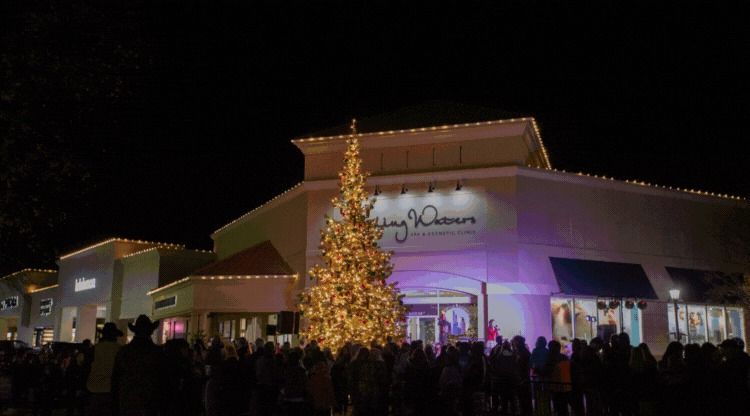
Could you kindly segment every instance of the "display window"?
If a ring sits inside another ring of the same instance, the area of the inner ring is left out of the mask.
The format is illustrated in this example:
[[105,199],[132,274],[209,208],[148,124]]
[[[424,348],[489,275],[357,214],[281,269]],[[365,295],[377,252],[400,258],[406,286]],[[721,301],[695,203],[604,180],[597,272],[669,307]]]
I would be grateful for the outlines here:
[[736,338],[745,339],[744,328],[744,316],[742,308],[732,307],[726,307],[727,323],[727,338]]
[[686,307],[685,313],[687,317],[688,339],[689,343],[695,343],[702,344],[707,342],[707,333],[706,310],[705,305],[699,305],[687,304]]
[[[709,305],[677,303],[677,311],[675,315],[675,303],[668,303],[668,314],[669,336],[670,341],[678,341],[684,343],[694,343],[701,344],[707,342],[717,345],[724,340],[737,337],[744,340],[744,324],[743,309],[738,307],[727,307],[716,305]],[[677,318],[678,328],[674,325]]]
[[595,337],[608,341],[613,334],[624,332],[630,336],[631,344],[635,346],[642,342],[642,326],[641,311],[632,303],[630,308],[624,306],[625,300],[605,298],[599,299],[594,298],[562,297],[552,297],[551,302],[551,317],[553,338],[565,346],[572,342],[574,338],[589,341]]
[[707,315],[708,337],[708,341],[717,346],[722,340],[727,338],[727,333],[726,329],[724,308],[717,306],[707,306],[708,313]]

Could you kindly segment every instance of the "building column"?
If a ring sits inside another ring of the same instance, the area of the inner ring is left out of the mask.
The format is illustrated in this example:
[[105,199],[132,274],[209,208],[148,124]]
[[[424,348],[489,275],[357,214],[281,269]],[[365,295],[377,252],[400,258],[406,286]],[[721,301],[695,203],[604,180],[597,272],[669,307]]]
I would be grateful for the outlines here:
[[8,325],[8,319],[6,318],[0,318],[0,340],[5,340],[7,339]]
[[477,332],[477,336],[480,341],[484,341],[486,337],[486,331],[488,320],[487,295],[487,285],[484,281],[481,285],[481,290],[479,296],[477,296],[477,326],[478,324]]
[[95,339],[96,331],[97,305],[87,305],[79,307],[78,311],[78,317],[76,323],[76,342],[81,342],[86,339],[89,339],[93,343]]

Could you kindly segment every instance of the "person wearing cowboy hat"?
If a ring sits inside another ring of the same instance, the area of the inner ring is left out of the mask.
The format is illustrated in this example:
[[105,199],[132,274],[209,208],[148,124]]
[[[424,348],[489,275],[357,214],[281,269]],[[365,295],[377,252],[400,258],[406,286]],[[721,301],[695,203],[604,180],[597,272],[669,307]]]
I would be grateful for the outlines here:
[[124,336],[123,332],[119,330],[114,322],[106,322],[102,329],[96,329],[101,335],[101,340],[93,347],[93,361],[87,382],[87,388],[91,394],[89,398],[89,414],[108,415],[112,413],[111,386],[111,381],[115,358],[121,346],[118,342],[118,338]]
[[112,389],[115,415],[124,416],[156,416],[164,413],[165,404],[165,389],[168,384],[168,371],[163,350],[152,341],[151,334],[159,327],[159,321],[152,322],[147,315],[141,315],[132,323],[128,323],[128,327],[134,335],[132,341],[119,350],[115,359],[112,381]]

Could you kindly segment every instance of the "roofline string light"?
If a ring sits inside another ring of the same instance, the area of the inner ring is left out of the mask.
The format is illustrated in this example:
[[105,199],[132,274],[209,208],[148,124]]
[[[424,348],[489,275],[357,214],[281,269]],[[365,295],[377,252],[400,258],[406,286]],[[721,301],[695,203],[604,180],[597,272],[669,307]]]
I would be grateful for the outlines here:
[[[552,169],[548,154],[543,142],[538,124],[534,117],[522,117],[520,118],[515,118],[494,120],[481,122],[465,123],[415,128],[354,134],[355,137],[392,135],[398,134],[424,132],[461,128],[485,126],[523,122],[530,122],[535,133],[539,140],[541,150],[545,165],[544,169]],[[343,135],[323,136],[295,139],[291,141],[294,143],[300,143],[317,142],[329,140],[344,139],[349,138],[352,134],[341,134]]]
[[[618,179],[604,175],[591,174],[582,172],[568,172],[565,170],[549,169],[554,172],[598,179],[602,180],[613,181],[634,185],[651,188],[681,192],[695,195],[740,201],[747,201],[747,198],[733,195],[704,191],[700,190],[654,184],[645,181],[624,179],[626,180]],[[527,168],[536,169],[540,169],[530,165],[527,165]]]
[[159,249],[166,250],[184,252],[207,253],[213,253],[213,251],[196,249],[186,249],[185,246],[177,246],[179,247],[171,246],[162,246],[160,245],[131,253],[122,257],[122,259],[125,259],[143,254],[153,251],[158,251]]
[[70,253],[65,254],[59,257],[62,260],[101,246],[109,244],[115,242],[127,243],[140,244],[148,244],[157,245],[165,247],[178,247],[185,248],[185,246],[180,244],[168,243],[156,242],[141,240],[135,240],[120,238],[111,238],[106,240],[96,243],[84,248],[75,251]]
[[203,276],[200,275],[196,276],[188,276],[163,286],[151,290],[146,293],[150,295],[189,281],[192,280],[198,280],[203,281],[207,280],[211,281],[218,280],[224,281],[225,280],[236,280],[267,279],[297,279],[299,275],[297,274],[293,274],[289,275],[225,275]]
[[216,234],[230,227],[246,218],[261,209],[267,206],[273,202],[295,190],[301,187],[305,182],[303,181],[298,183],[292,187],[281,193],[277,195],[263,204],[255,208],[232,221],[213,232],[212,234]]
[[56,288],[60,285],[56,284],[53,284],[55,285],[52,285],[44,287],[34,289],[29,291],[29,293],[35,293],[50,289]]
[[1,279],[5,279],[13,277],[20,274],[32,272],[41,273],[50,273],[50,274],[59,272],[57,270],[49,269],[48,269],[27,268],[20,270],[1,277],[0,278]]

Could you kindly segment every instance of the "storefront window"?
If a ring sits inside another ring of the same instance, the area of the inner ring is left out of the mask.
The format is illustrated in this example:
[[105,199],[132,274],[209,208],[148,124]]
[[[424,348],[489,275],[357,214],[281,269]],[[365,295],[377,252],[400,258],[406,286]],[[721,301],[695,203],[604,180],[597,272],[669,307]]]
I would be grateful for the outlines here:
[[726,308],[727,316],[727,338],[739,338],[744,340],[744,319],[743,312],[742,308],[730,307]]
[[[612,335],[619,333],[620,329],[620,315],[619,306],[614,308],[607,307],[603,309],[597,309],[598,326],[597,329],[597,336],[601,338],[608,343]],[[605,302],[609,305],[609,301]]]
[[678,326],[676,326],[675,319],[675,303],[668,303],[668,315],[669,337],[670,341],[686,342],[687,338],[687,325],[685,311],[686,309],[685,304],[677,304],[677,320]]
[[552,298],[551,303],[552,332],[553,338],[565,346],[572,341],[573,335],[572,313],[573,307],[573,302],[572,298]]
[[688,329],[688,342],[701,344],[707,342],[707,328],[705,312],[705,305],[692,305],[686,305],[686,309]]
[[596,301],[592,299],[579,299],[577,298],[574,300],[575,304],[575,338],[581,339],[589,341],[596,336],[596,334],[598,323],[597,316]]
[[707,319],[708,327],[708,341],[715,345],[717,345],[727,337],[726,332],[724,312],[724,308],[719,306],[708,306],[708,315]]
[[642,331],[641,310],[634,304],[632,308],[624,307],[624,302],[622,308],[623,324],[623,332],[629,334],[631,346],[638,346],[642,341]]

